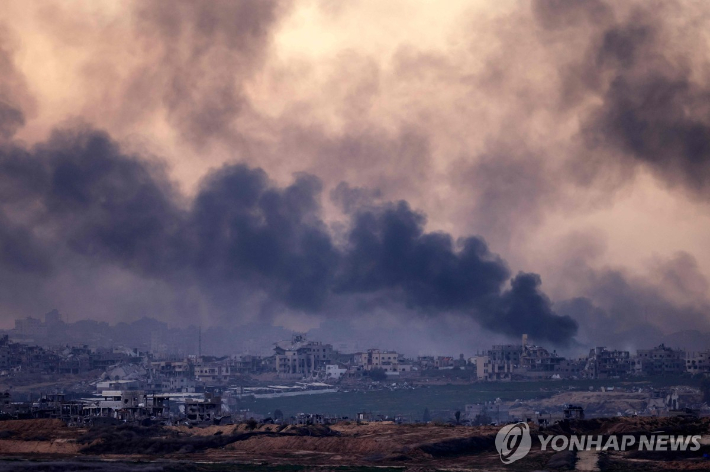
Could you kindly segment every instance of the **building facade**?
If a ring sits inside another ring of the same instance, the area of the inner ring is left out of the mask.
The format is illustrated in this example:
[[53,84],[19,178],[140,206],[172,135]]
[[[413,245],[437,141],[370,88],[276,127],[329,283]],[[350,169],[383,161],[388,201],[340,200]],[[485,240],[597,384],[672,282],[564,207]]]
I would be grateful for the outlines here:
[[288,374],[311,375],[317,372],[325,370],[325,366],[333,362],[337,353],[333,350],[332,345],[319,342],[309,341],[302,335],[295,335],[292,339],[290,343],[277,343],[274,348],[275,356],[275,363],[276,371],[280,374]]

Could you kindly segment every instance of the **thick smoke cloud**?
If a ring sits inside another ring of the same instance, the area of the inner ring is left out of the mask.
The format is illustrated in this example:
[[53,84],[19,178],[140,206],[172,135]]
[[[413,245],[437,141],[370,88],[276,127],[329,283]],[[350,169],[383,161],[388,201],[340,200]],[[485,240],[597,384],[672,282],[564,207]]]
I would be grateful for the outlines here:
[[587,171],[606,178],[609,167],[643,165],[650,169],[669,186],[682,188],[701,198],[707,198],[710,173],[710,116],[707,104],[710,90],[707,86],[707,71],[697,57],[697,43],[703,31],[703,22],[695,19],[692,5],[673,2],[647,2],[629,5],[625,8],[612,8],[611,4],[597,1],[572,2],[541,1],[534,3],[533,12],[540,25],[549,33],[577,30],[587,32],[587,44],[577,57],[559,69],[563,85],[562,106],[578,107],[585,102],[595,101],[595,106],[578,108],[582,111],[580,135],[588,152],[580,153],[586,162],[575,162]]
[[353,207],[345,245],[336,244],[320,213],[321,182],[313,176],[300,173],[292,184],[282,188],[273,184],[263,170],[230,164],[207,175],[193,201],[181,208],[181,199],[158,166],[126,154],[104,133],[87,129],[56,133],[52,139],[28,151],[13,146],[3,149],[0,159],[5,192],[0,203],[7,224],[3,226],[4,270],[17,270],[47,277],[69,259],[79,258],[91,264],[111,264],[149,279],[159,279],[171,284],[194,284],[209,297],[222,298],[235,286],[263,292],[289,309],[315,313],[323,312],[329,298],[377,293],[419,314],[457,313],[471,316],[488,329],[511,336],[526,333],[541,341],[565,344],[576,334],[576,324],[568,317],[556,316],[547,297],[539,290],[540,276],[519,273],[506,288],[511,273],[503,260],[491,252],[480,237],[467,237],[455,242],[449,234],[424,232],[425,216],[412,210],[406,202]]
[[[710,329],[707,314],[710,310],[710,300],[707,295],[708,282],[700,270],[696,259],[688,253],[680,252],[668,257],[657,257],[649,263],[642,274],[636,274],[623,267],[600,263],[599,257],[602,253],[600,243],[587,235],[578,235],[558,248],[566,262],[555,269],[565,280],[567,285],[566,293],[560,293],[555,307],[558,312],[569,316],[579,323],[580,334],[576,340],[583,346],[604,345],[617,348],[647,348],[663,343],[673,346],[696,350],[705,349],[707,333]],[[575,254],[569,257],[568,252]]]
[[[546,339],[571,337],[575,325],[553,314],[568,315],[580,324],[579,341],[617,346],[625,339],[656,339],[678,329],[706,330],[708,288],[702,284],[710,259],[702,238],[707,231],[708,129],[707,5],[701,2],[624,2],[547,0],[500,5],[372,7],[368,2],[341,4],[187,0],[174,2],[142,1],[109,8],[46,2],[36,9],[6,1],[0,8],[13,21],[11,34],[0,33],[0,138],[41,142],[63,119],[76,117],[111,134],[121,148],[91,132],[58,136],[32,150],[19,144],[2,152],[18,157],[6,161],[0,178],[2,263],[0,290],[8,318],[43,311],[79,294],[90,280],[107,291],[91,307],[126,305],[117,316],[127,320],[139,312],[179,320],[208,315],[223,319],[253,313],[265,322],[341,312],[343,317],[370,309],[371,320],[353,326],[374,332],[382,320],[372,313],[397,312],[400,320],[423,314],[468,313],[482,326],[511,335],[538,329]],[[566,236],[604,233],[610,247],[594,261],[578,261],[579,253],[558,251]],[[697,258],[697,267],[679,261],[675,271],[645,270],[644,261],[657,252],[661,258],[682,250]],[[166,169],[125,153],[170,156]],[[23,73],[41,100],[36,120]],[[546,298],[534,274],[514,274],[529,267],[543,275]],[[56,158],[56,169],[48,164],[59,150],[84,158]],[[475,269],[478,281],[460,275]],[[676,290],[679,280],[694,290]],[[218,166],[238,160],[246,166]]]
[[605,67],[609,63],[614,64],[614,78],[603,96],[604,104],[593,113],[586,125],[585,131],[593,145],[599,144],[612,146],[651,168],[670,184],[683,186],[701,195],[707,195],[708,181],[710,174],[710,125],[707,107],[702,103],[708,101],[710,90],[691,81],[690,71],[681,66],[675,66],[663,57],[649,70],[638,76],[638,67],[648,68],[650,61],[637,59],[636,55],[653,56],[656,32],[650,28],[637,25],[625,25],[605,33],[603,46],[600,50],[600,60]]
[[380,290],[388,290],[401,297],[406,305],[437,313],[443,311],[461,311],[477,313],[478,321],[488,329],[513,336],[528,333],[537,339],[544,339],[560,344],[566,343],[577,331],[577,324],[568,317],[557,317],[548,298],[539,291],[540,279],[536,274],[519,273],[511,282],[511,288],[501,292],[501,288],[510,278],[510,272],[500,257],[490,252],[485,242],[479,237],[462,238],[455,243],[450,235],[443,233],[424,233],[425,216],[411,210],[405,201],[381,209],[357,212],[349,238],[342,271],[336,286],[338,292],[374,292]]
[[21,72],[17,70],[14,60],[15,45],[16,41],[4,24],[0,22],[0,142],[12,138],[18,130],[25,125],[27,113],[32,111],[34,107],[34,102],[27,91],[27,84]]
[[[268,0],[257,2],[225,1],[197,2],[185,0],[168,2],[152,1],[137,2],[134,13],[133,41],[146,51],[144,59],[132,68],[119,93],[123,118],[127,123],[136,119],[136,114],[148,114],[164,109],[168,121],[179,133],[182,140],[197,148],[202,148],[212,143],[216,138],[227,139],[233,144],[242,144],[245,139],[235,121],[242,115],[251,113],[251,105],[243,90],[246,82],[260,69],[268,52],[275,25],[287,7],[277,0]],[[106,65],[98,60],[97,67],[102,71]]]
[[551,301],[540,290],[541,280],[539,275],[530,273],[519,273],[511,282],[511,289],[503,293],[499,310],[487,312],[489,316],[493,315],[485,321],[484,325],[495,331],[500,331],[512,334],[511,330],[504,328],[511,323],[520,323],[528,327],[527,331],[535,337],[541,331],[550,333],[545,336],[557,344],[562,344],[577,332],[578,324],[574,319],[566,315],[556,316],[552,309]]
[[297,176],[293,184],[283,189],[275,188],[261,169],[253,170],[241,165],[228,166],[208,176],[196,198],[189,222],[190,233],[194,235],[194,269],[213,285],[236,280],[249,281],[261,287],[267,287],[269,292],[292,308],[312,311],[320,308],[328,294],[339,256],[319,215],[321,184],[317,178],[303,174]]

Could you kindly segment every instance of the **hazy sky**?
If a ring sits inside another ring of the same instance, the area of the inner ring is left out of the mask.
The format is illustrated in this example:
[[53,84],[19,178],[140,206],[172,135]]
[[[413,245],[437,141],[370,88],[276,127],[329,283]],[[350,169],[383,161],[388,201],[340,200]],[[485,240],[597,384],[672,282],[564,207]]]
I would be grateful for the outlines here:
[[539,341],[570,346],[604,342],[634,345],[639,337],[689,330],[709,331],[710,215],[710,59],[707,2],[644,2],[274,1],[9,1],[0,2],[0,226],[0,321],[8,328],[15,317],[42,314],[55,306],[75,319],[128,320],[148,315],[178,324],[264,321],[296,329],[316,328],[326,318],[345,319],[368,328],[384,322],[387,330],[412,329],[412,340],[468,327],[472,340],[505,339],[533,330]]

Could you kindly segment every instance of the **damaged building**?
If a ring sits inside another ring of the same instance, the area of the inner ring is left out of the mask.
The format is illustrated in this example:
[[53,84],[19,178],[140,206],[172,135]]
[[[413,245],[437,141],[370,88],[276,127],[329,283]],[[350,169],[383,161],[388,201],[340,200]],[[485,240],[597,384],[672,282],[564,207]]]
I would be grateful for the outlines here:
[[335,352],[330,344],[324,344],[320,342],[308,341],[304,335],[294,335],[290,342],[285,342],[277,343],[274,347],[276,370],[279,374],[286,375],[292,375],[307,376],[311,375],[317,371],[325,370],[325,365],[330,364],[335,358]]

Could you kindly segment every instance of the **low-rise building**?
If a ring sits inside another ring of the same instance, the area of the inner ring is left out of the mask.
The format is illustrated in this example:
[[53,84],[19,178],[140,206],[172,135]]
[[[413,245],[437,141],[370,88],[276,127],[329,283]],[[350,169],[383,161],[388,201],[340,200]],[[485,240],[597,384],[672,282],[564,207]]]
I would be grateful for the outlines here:
[[225,363],[217,362],[210,362],[212,363],[200,364],[195,365],[195,379],[198,381],[213,384],[221,384],[229,381],[232,375],[231,366]]
[[706,374],[710,373],[710,350],[706,350],[704,351],[694,352],[686,351],[685,366],[686,372],[693,374]]
[[355,354],[354,358],[356,365],[362,366],[364,370],[382,369],[388,372],[399,372],[399,355],[396,351],[391,351],[375,349],[370,349],[365,352]]
[[635,361],[636,370],[645,375],[675,375],[680,374],[686,371],[686,355],[684,351],[680,350],[675,350],[662,344],[652,349],[638,349]]
[[207,392],[204,399],[189,399],[185,401],[185,413],[187,420],[194,423],[207,422],[213,422],[222,416],[222,406],[221,397],[212,395]]
[[107,417],[125,421],[147,418],[163,417],[168,414],[167,402],[170,397],[155,395],[147,395],[143,390],[104,390],[101,394],[101,399],[88,402],[83,406],[83,414],[90,417]]
[[542,347],[534,345],[524,345],[522,353],[520,357],[520,368],[518,373],[527,377],[548,378],[558,372],[558,367],[565,359],[559,355],[554,351],[551,353]]

